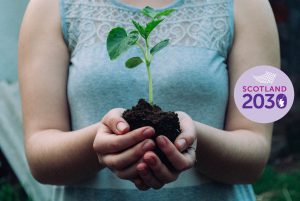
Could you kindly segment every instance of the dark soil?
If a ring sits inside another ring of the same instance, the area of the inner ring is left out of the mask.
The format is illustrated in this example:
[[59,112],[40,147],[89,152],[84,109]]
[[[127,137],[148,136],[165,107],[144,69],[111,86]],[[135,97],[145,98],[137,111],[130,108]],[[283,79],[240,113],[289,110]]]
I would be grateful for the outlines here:
[[[181,132],[179,120],[178,115],[174,112],[164,112],[158,105],[153,105],[153,106],[143,99],[140,99],[137,105],[132,107],[132,109],[127,109],[123,114],[123,118],[128,122],[130,126],[130,130],[134,130],[141,127],[145,126],[149,126],[153,127],[155,131],[155,136],[154,134],[153,140],[160,135],[164,135],[172,142],[174,142],[176,138]],[[172,170],[173,168],[172,166],[160,149],[156,146],[155,152],[166,166]]]

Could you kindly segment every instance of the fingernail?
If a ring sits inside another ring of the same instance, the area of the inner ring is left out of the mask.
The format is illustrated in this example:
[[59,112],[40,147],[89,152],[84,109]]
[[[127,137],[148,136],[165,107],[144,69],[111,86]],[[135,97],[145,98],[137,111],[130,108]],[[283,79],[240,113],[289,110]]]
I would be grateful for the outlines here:
[[176,141],[176,143],[179,147],[180,151],[183,151],[185,148],[186,144],[186,140],[184,139],[180,139]]
[[117,129],[121,132],[123,132],[127,127],[127,125],[123,122],[119,122],[117,125]]
[[152,136],[154,133],[153,129],[149,128],[148,128],[144,130],[143,135],[147,136],[148,137]]
[[149,151],[149,150],[153,149],[154,145],[152,142],[148,141],[146,142],[145,142],[142,148],[144,151]]
[[138,169],[139,173],[145,176],[146,175],[148,174],[148,171],[146,167],[145,167]]

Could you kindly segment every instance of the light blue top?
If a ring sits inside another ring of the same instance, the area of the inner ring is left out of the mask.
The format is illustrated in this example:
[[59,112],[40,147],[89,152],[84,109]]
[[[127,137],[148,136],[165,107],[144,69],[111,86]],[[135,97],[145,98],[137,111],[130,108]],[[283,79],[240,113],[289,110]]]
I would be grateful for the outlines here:
[[[155,29],[149,42],[151,46],[162,40],[169,38],[172,43],[155,56],[152,65],[154,96],[154,102],[167,111],[186,111],[193,119],[217,128],[223,129],[226,108],[228,99],[228,74],[226,61],[233,39],[233,6],[231,0],[176,0],[165,8],[175,7],[176,11]],[[61,0],[62,31],[71,55],[67,90],[73,130],[79,129],[99,121],[110,109],[118,107],[129,108],[136,103],[139,98],[148,98],[146,67],[142,66],[129,70],[124,67],[124,61],[133,56],[143,56],[138,48],[134,47],[115,61],[110,61],[106,49],[106,37],[111,28],[117,26],[125,27],[128,31],[134,28],[131,23],[132,18],[145,24],[148,19],[139,13],[139,9],[125,4],[118,0]],[[185,171],[176,181],[166,185],[161,190],[138,191],[131,182],[117,178],[109,169],[103,169],[96,176],[78,185],[56,187],[53,200],[58,201],[70,201],[107,200],[112,201],[131,200],[155,200],[190,201],[203,200],[216,201],[255,200],[251,185],[229,185],[221,184],[211,180],[192,169]]]

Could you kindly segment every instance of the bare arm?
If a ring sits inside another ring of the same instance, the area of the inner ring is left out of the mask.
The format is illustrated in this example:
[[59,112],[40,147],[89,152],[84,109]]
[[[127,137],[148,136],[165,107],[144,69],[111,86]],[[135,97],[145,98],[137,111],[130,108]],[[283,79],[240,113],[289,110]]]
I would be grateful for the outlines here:
[[207,126],[198,122],[195,122],[197,133],[198,146],[197,149],[197,166],[200,172],[216,180],[227,183],[251,183],[258,179],[268,159],[271,145],[272,128],[272,124],[260,124],[250,121],[240,114],[235,105],[233,97],[234,85],[241,74],[248,69],[257,65],[270,65],[280,67],[279,43],[276,26],[270,5],[267,0],[257,0],[249,1],[245,0],[235,1],[235,37],[233,47],[230,54],[229,61],[230,94],[226,119],[225,131]]
[[25,14],[20,33],[19,50],[19,77],[21,94],[24,126],[26,155],[32,172],[35,178],[43,183],[56,184],[66,184],[75,182],[88,177],[96,173],[100,168],[97,158],[97,156],[93,150],[93,142],[97,131],[98,125],[96,124],[77,131],[71,132],[66,92],[69,56],[61,33],[58,1],[47,0],[43,1],[31,0]]

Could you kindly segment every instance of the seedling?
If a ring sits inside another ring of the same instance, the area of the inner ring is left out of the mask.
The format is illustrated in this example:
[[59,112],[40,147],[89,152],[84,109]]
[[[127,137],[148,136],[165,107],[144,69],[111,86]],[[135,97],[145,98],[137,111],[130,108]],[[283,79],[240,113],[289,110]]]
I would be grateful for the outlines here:
[[[149,98],[149,102],[153,107],[153,90],[152,83],[151,64],[154,55],[165,47],[169,44],[169,38],[161,41],[152,47],[149,46],[149,40],[151,32],[165,19],[164,17],[172,13],[176,9],[167,9],[160,12],[156,11],[152,8],[147,6],[141,10],[142,14],[150,18],[150,21],[144,26],[140,23],[133,20],[131,21],[136,29],[127,33],[123,27],[116,27],[111,30],[108,35],[107,40],[107,49],[109,56],[111,60],[115,60],[117,58],[123,53],[133,46],[137,46],[142,51],[144,58],[138,57],[138,56],[130,58],[125,62],[125,66],[130,69],[134,68],[138,66],[142,63],[145,63],[147,69],[148,79]],[[140,40],[144,41],[143,45]]]
[[[174,142],[176,138],[181,132],[178,115],[173,112],[165,112],[158,106],[153,104],[152,74],[151,73],[151,63],[155,54],[161,50],[169,44],[169,38],[161,41],[152,47],[150,47],[149,42],[150,35],[155,28],[165,19],[165,17],[172,13],[176,9],[167,9],[160,12],[155,11],[152,7],[147,6],[141,10],[141,13],[148,17],[151,20],[144,25],[134,20],[132,20],[135,29],[127,33],[125,29],[121,27],[114,27],[109,33],[107,39],[107,49],[110,59],[113,60],[117,58],[131,47],[136,46],[142,51],[143,58],[137,56],[130,58],[125,62],[125,66],[130,69],[134,68],[144,63],[146,67],[148,76],[149,92],[149,98],[148,102],[143,99],[139,100],[137,105],[132,107],[132,109],[127,109],[121,116],[127,121],[130,126],[130,130],[134,130],[144,126],[149,126],[153,127],[155,131],[153,138],[154,141],[158,135],[165,135],[170,141]],[[167,158],[157,146],[155,152],[168,168],[172,169],[172,165]]]

